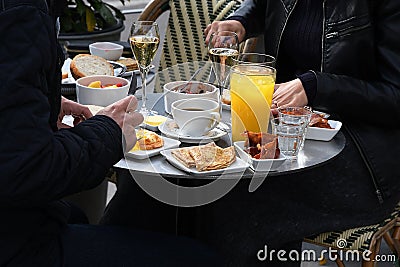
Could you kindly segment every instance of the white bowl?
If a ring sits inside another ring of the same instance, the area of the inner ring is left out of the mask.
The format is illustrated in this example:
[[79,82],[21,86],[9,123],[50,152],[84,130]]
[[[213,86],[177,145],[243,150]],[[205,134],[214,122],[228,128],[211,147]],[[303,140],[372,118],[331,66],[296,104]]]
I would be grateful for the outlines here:
[[171,104],[176,101],[181,99],[204,98],[209,98],[215,100],[217,103],[219,100],[219,92],[218,88],[211,84],[201,82],[197,81],[193,81],[184,89],[187,90],[196,91],[200,86],[208,92],[197,94],[199,93],[195,93],[191,94],[178,92],[173,90],[176,86],[183,85],[187,83],[187,81],[176,81],[167,83],[163,86],[164,90],[164,97],[165,111],[171,114]]
[[109,42],[96,42],[89,45],[90,54],[94,55],[99,56],[107,60],[118,60],[121,56],[123,52],[123,46],[115,43]]
[[[129,80],[119,77],[110,76],[102,75],[97,75],[95,76],[89,76],[80,78],[76,82],[76,86],[77,102],[83,104],[88,105],[107,106],[127,96],[130,84]],[[121,83],[123,87],[113,88],[91,88],[87,87],[90,83],[96,81],[100,81],[103,85],[110,84],[116,84]]]
[[328,122],[333,129],[322,128],[316,127],[308,127],[307,130],[306,135],[306,139],[322,141],[330,141],[339,131],[341,129],[342,123],[339,121],[332,120],[328,120]]
[[233,143],[238,155],[243,161],[247,162],[254,171],[263,171],[261,172],[275,171],[283,164],[286,159],[286,158],[281,152],[279,158],[275,159],[255,159],[251,157],[251,155],[244,151],[244,145],[245,141],[238,141]]

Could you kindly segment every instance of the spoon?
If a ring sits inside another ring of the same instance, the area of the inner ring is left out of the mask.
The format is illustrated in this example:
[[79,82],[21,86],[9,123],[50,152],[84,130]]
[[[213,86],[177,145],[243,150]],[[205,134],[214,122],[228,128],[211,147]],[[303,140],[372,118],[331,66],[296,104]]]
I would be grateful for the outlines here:
[[[180,93],[182,93],[185,89],[196,76],[200,71],[203,67],[202,67],[198,69],[197,69],[187,82],[186,82],[182,88],[178,89],[180,88],[179,87],[183,85],[180,85],[176,86],[171,90],[174,91],[178,91]],[[179,89],[179,91],[177,90]]]

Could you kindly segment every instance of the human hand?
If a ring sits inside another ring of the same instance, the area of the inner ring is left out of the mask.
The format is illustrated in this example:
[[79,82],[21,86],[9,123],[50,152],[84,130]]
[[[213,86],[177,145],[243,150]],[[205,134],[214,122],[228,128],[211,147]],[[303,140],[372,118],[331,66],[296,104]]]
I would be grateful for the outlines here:
[[68,128],[72,127],[63,123],[62,122],[62,121],[65,115],[72,115],[74,118],[73,124],[76,125],[85,120],[93,116],[89,108],[80,104],[70,100],[64,97],[62,97],[61,101],[61,105],[60,112],[58,116],[57,125],[58,129],[64,128]]
[[98,112],[97,115],[103,115],[107,116],[111,118],[121,127],[123,135],[124,135],[126,144],[125,150],[127,151],[131,150],[137,141],[136,136],[135,127],[139,125],[143,122],[143,115],[135,111],[138,105],[136,97],[132,96],[128,96],[123,99],[116,102],[106,107]]
[[213,32],[222,31],[229,31],[234,32],[237,34],[239,42],[240,42],[244,39],[245,35],[245,29],[242,24],[238,21],[234,20],[227,20],[225,21],[215,21],[211,24],[208,25],[204,31],[205,39],[206,44],[208,45],[210,38],[210,37]]
[[271,109],[275,109],[279,106],[280,107],[290,107],[288,106],[297,107],[295,106],[302,107],[308,105],[308,100],[304,88],[300,79],[296,79],[285,83],[275,85],[275,90],[273,96],[272,106]]

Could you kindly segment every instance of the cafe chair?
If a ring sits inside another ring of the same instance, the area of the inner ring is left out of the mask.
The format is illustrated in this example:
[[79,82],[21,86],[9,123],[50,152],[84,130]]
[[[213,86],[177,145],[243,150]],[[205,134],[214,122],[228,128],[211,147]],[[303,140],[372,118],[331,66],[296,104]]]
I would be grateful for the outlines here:
[[[382,238],[384,239],[390,249],[397,258],[400,254],[400,220],[399,216],[400,208],[400,202],[390,216],[383,221],[377,224],[340,231],[328,232],[315,235],[304,239],[305,242],[324,247],[331,248],[338,251],[343,251],[343,255],[345,255],[345,251],[357,251],[360,253],[361,265],[363,267],[371,267],[376,266],[377,262],[375,261],[367,261],[362,259],[362,253],[367,250],[371,251],[372,254],[368,256],[371,260],[377,255],[379,255]],[[338,267],[343,267],[345,266],[342,260],[337,256],[336,263]]]
[[[194,62],[193,69],[184,69],[179,73],[173,73],[174,80],[188,80],[197,69],[203,67],[208,58],[208,52],[204,40],[204,34],[203,32],[207,25],[216,20],[221,20],[232,14],[240,5],[243,0],[210,0],[206,1],[190,0],[152,0],[145,8],[138,20],[146,20],[155,21],[165,12],[170,12],[158,70],[160,71],[175,65],[187,62]],[[162,92],[162,84],[172,81],[167,75],[162,75],[156,79],[155,92]],[[253,39],[242,44],[241,50],[249,52],[255,47]],[[196,78],[206,80],[210,73],[209,69],[199,73]]]

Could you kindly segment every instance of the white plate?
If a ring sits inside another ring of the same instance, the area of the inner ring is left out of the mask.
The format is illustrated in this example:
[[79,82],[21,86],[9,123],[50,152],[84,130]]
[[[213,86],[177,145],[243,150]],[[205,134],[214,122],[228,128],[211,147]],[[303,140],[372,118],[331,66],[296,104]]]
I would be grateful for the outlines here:
[[209,132],[205,135],[197,137],[194,137],[186,135],[182,135],[179,133],[180,131],[178,126],[174,120],[172,119],[167,119],[167,121],[159,126],[158,129],[159,127],[160,132],[169,137],[180,140],[181,142],[188,143],[196,143],[194,144],[202,143],[206,141],[216,141],[227,134],[227,131],[220,130],[223,129],[229,129],[229,127],[225,124],[221,122],[219,123],[218,128],[215,128]]
[[[140,72],[137,68],[137,70],[129,71],[127,71],[121,75],[123,77],[130,76],[134,73],[135,74],[140,74]],[[155,65],[150,65],[150,70],[154,69],[155,67]]]
[[231,110],[231,105],[230,105],[223,103],[222,104],[222,109],[227,110]]
[[[68,78],[62,79],[61,83],[64,84],[75,84],[76,81],[75,80],[72,76],[71,72],[70,71],[70,66],[72,59],[68,58],[64,61],[64,63],[62,67],[62,72],[67,72],[68,74]],[[126,72],[125,73],[126,68],[125,66],[119,63],[111,61],[109,61],[112,65],[114,69],[114,76],[122,76],[121,77],[125,76]],[[122,71],[123,72],[125,72],[121,75],[120,75]]]
[[161,151],[161,155],[163,155],[173,166],[186,172],[195,175],[200,175],[204,176],[211,175],[215,175],[224,173],[225,174],[232,173],[243,172],[250,166],[246,162],[242,160],[238,157],[236,157],[236,161],[229,166],[225,168],[216,170],[206,171],[197,171],[196,168],[189,168],[184,165],[174,157],[172,156],[171,151],[174,149],[168,149],[170,150],[165,150]]
[[166,137],[162,137],[164,141],[164,143],[163,147],[158,148],[150,150],[140,150],[130,151],[124,155],[132,158],[139,159],[144,159],[157,155],[164,150],[167,149],[178,148],[181,143],[180,141],[173,139],[168,138]]
[[283,163],[286,159],[286,157],[281,153],[279,158],[277,159],[256,159],[252,158],[249,154],[244,151],[244,141],[236,141],[238,142],[234,142],[234,145],[238,154],[240,158],[249,164],[251,168],[255,171],[265,171],[263,172],[272,171],[276,171]]
[[322,141],[329,141],[338,133],[341,128],[342,124],[340,121],[330,120],[328,120],[328,122],[333,129],[322,128],[316,127],[309,127],[307,128],[306,139]]

